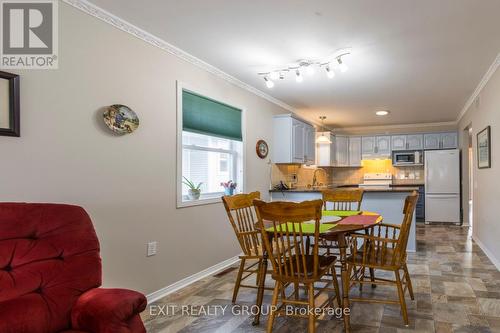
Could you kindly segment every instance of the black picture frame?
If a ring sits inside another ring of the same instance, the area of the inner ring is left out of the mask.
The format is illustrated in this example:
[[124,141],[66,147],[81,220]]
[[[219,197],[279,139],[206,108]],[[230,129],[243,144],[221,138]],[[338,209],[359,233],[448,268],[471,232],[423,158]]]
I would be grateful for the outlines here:
[[0,79],[4,79],[8,80],[9,84],[9,127],[7,128],[0,128],[0,136],[5,136],[20,137],[20,94],[19,75],[11,73],[0,71]]
[[[482,169],[491,168],[491,127],[487,126],[486,128],[481,131],[477,133],[476,137],[477,141],[477,157],[478,169]],[[485,149],[484,145],[483,140],[486,140],[486,152],[482,151]],[[483,156],[481,155],[487,152],[487,157],[485,161]]]

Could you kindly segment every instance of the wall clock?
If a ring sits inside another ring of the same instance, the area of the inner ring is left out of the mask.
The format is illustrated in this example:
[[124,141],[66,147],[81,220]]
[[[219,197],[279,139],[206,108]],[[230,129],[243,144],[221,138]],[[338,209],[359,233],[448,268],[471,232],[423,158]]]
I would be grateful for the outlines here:
[[263,140],[259,140],[256,145],[256,152],[259,158],[263,159],[267,157],[269,150],[268,144]]

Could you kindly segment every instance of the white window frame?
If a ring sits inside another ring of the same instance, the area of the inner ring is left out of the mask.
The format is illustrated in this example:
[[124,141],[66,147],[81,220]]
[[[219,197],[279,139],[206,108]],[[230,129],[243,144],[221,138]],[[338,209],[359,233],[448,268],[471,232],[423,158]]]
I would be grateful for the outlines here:
[[[177,208],[182,208],[194,206],[222,203],[221,198],[224,192],[220,191],[220,196],[217,195],[219,193],[211,193],[211,195],[215,195],[217,197],[201,198],[199,200],[183,201],[182,188],[182,167],[183,149],[185,148],[182,143],[183,125],[183,117],[182,113],[183,107],[182,102],[182,92],[185,90],[230,106],[241,110],[242,114],[241,120],[242,136],[242,173],[243,184],[240,188],[242,192],[245,192],[245,188],[247,181],[246,172],[246,112],[245,108],[236,105],[233,102],[224,100],[224,99],[207,92],[202,89],[192,87],[187,84],[177,80],[177,149],[176,160],[177,164],[176,173],[176,190]],[[210,152],[233,153],[233,151],[224,149],[210,148],[193,145],[187,145],[190,149],[210,151]],[[237,164],[233,163],[233,168],[235,168]]]

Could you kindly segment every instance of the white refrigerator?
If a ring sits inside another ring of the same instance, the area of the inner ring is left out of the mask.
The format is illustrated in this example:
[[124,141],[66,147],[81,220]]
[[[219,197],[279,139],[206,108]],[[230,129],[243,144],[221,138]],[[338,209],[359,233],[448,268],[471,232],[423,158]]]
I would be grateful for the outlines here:
[[444,222],[460,224],[460,154],[458,149],[451,150],[445,150],[425,151],[425,219],[426,223],[435,222]]

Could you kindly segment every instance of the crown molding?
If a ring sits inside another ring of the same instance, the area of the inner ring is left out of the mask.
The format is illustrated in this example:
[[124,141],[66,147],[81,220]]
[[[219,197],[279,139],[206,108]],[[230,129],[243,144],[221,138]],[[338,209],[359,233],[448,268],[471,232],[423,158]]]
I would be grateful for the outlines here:
[[488,82],[496,71],[500,65],[500,53],[498,53],[495,59],[487,71],[484,75],[471,96],[469,98],[463,107],[456,121],[457,125],[467,111],[474,102],[476,98],[477,98],[484,87]]
[[332,129],[336,132],[361,131],[373,131],[396,130],[400,129],[423,128],[441,127],[452,126],[456,126],[458,122],[454,121],[449,121],[447,122],[420,123],[410,124],[404,124],[382,125],[365,126],[351,127],[338,127]]
[[136,26],[97,6],[86,0],[62,0],[63,2],[113,26],[171,54],[216,76],[236,86],[256,95],[289,111],[295,113],[295,109],[286,103],[271,96],[260,90],[253,87],[196,57],[184,51],[156,36],[143,30]]

